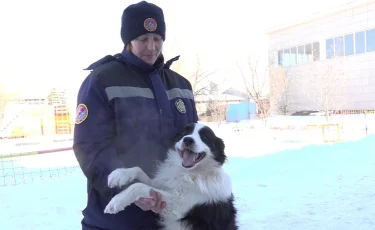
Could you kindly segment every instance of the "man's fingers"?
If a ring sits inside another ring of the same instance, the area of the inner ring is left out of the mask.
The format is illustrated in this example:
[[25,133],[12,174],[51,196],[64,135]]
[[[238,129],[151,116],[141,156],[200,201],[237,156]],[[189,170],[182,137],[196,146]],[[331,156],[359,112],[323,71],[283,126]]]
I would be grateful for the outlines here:
[[139,200],[142,204],[146,206],[150,206],[150,209],[151,207],[156,205],[156,200],[152,198],[140,198]]
[[160,193],[156,193],[157,197],[157,202],[155,206],[155,208],[154,206],[151,210],[156,213],[160,213],[165,207],[166,206],[166,202],[162,200],[162,197]]
[[156,193],[157,198],[156,201],[156,205],[155,205],[158,210],[161,210],[161,202],[162,204],[161,194],[160,193]]
[[145,198],[143,197],[139,198],[139,200],[135,202],[134,203],[143,210],[146,211],[150,210],[156,213],[158,213],[162,211],[165,207],[166,206],[166,202],[163,201],[162,198],[161,194],[152,190],[150,192],[150,196],[153,198]]
[[136,205],[144,211],[146,211],[150,210],[148,207],[141,202],[139,201],[135,201],[134,204]]
[[153,199],[149,198],[140,198],[139,200],[134,202],[135,204],[143,210],[146,211],[151,210],[151,208],[155,207],[156,202]]
[[150,190],[150,194],[152,197],[153,198],[156,200],[157,198],[157,194],[154,190]]

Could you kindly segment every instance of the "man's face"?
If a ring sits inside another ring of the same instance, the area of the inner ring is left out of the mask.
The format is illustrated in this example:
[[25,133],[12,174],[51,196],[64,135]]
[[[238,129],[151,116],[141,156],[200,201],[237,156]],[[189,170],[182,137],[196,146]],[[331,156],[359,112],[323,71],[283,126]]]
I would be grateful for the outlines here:
[[141,59],[145,62],[151,65],[155,63],[161,52],[163,47],[163,40],[161,36],[157,34],[153,33],[149,33],[142,35],[131,41],[132,49],[131,48],[132,53]]

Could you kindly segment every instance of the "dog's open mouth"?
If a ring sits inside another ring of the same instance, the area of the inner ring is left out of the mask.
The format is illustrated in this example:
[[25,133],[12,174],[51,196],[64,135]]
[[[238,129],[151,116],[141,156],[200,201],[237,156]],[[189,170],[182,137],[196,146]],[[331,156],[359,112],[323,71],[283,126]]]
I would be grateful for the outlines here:
[[204,158],[206,154],[205,152],[201,152],[197,153],[191,150],[191,149],[186,148],[178,151],[180,156],[182,159],[182,166],[186,168],[189,168],[193,167],[193,166]]

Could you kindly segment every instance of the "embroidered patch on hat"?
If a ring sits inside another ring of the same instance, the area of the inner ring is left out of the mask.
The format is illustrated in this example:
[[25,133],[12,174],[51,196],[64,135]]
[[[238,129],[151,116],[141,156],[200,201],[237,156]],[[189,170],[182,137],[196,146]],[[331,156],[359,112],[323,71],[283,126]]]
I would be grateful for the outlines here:
[[185,112],[186,114],[186,108],[184,102],[180,99],[178,99],[175,103],[175,105],[177,109],[179,112],[184,114]]
[[77,106],[76,113],[76,119],[75,123],[77,124],[81,124],[88,116],[88,109],[86,105],[84,104],[80,104]]
[[144,22],[144,27],[147,31],[152,32],[156,30],[157,28],[157,22],[152,18],[147,18]]

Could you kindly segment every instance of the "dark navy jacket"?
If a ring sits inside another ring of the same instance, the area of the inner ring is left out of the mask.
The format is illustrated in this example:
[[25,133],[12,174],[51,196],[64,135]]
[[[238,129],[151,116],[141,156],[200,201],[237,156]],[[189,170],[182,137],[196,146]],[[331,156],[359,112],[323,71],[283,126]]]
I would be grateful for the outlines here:
[[184,78],[168,68],[174,60],[165,63],[162,57],[152,66],[147,64],[131,53],[124,51],[119,55],[105,57],[89,67],[92,71],[83,82],[78,93],[77,110],[73,149],[82,170],[88,180],[88,201],[87,206],[83,211],[84,223],[104,229],[121,230],[154,229],[154,214],[150,211],[143,211],[133,204],[117,214],[104,214],[104,209],[111,198],[121,190],[107,188],[107,177],[115,168],[139,166],[151,177],[155,171],[157,162],[165,159],[166,153],[173,137],[184,125],[198,120],[191,84]]

